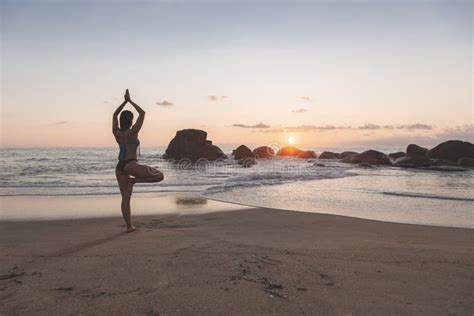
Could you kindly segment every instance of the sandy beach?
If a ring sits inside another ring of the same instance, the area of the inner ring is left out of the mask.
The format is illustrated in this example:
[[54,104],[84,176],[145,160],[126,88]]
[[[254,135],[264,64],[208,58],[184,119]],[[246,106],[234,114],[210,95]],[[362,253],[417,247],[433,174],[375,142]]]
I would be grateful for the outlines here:
[[0,221],[0,315],[64,315],[68,314],[117,315],[122,314],[143,315],[224,314],[244,315],[267,314],[306,314],[345,315],[390,314],[471,315],[473,311],[473,230],[467,229],[387,223],[332,215],[316,214],[234,206],[235,210],[195,215],[161,214],[135,217],[137,232],[123,233],[124,227],[121,217],[46,221]]

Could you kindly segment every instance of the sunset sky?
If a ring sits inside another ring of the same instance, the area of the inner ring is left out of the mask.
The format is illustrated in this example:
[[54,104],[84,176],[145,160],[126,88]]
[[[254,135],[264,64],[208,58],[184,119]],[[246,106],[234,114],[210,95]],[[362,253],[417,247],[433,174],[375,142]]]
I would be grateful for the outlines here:
[[397,145],[412,142],[429,145],[451,138],[474,140],[472,93],[472,1],[196,1],[139,2],[111,1],[1,1],[1,38],[1,128],[2,146],[115,146],[111,131],[111,115],[123,97],[124,90],[129,87],[132,98],[146,110],[147,115],[141,138],[143,146],[166,145],[178,129],[189,128],[205,129],[215,144],[234,144],[263,145],[275,142],[283,143],[292,135],[297,146],[334,146]]

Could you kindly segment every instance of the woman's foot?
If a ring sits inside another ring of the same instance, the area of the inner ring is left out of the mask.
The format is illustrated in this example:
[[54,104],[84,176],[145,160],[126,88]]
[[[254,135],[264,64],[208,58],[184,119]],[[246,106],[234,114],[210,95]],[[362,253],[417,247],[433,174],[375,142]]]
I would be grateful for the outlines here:
[[127,233],[133,232],[137,229],[133,226],[129,226],[131,227],[127,227]]

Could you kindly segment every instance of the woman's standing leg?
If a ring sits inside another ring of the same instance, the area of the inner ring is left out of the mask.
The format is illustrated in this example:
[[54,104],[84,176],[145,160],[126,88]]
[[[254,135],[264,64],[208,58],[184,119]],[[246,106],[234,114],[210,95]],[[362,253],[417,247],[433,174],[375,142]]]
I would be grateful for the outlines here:
[[129,182],[131,181],[129,177],[126,173],[116,169],[116,176],[121,194],[122,199],[121,204],[121,208],[122,214],[127,226],[127,233],[135,230],[132,224],[131,217],[131,209],[130,204],[132,191],[132,187]]

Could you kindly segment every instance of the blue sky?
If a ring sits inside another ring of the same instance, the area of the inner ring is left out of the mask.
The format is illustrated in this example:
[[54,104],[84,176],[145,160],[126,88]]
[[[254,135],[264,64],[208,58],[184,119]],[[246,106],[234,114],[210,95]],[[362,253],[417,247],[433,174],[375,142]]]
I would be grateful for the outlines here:
[[[148,144],[165,145],[177,130],[188,127],[203,128],[219,143],[283,141],[293,133],[301,145],[349,145],[365,139],[369,144],[387,141],[435,138],[456,127],[471,131],[473,120],[472,95],[472,4],[467,1],[295,1],[178,1],[156,2],[118,1],[2,1],[2,137],[4,146],[44,144],[49,146],[84,145],[99,146],[113,143],[110,134],[110,114],[121,100],[124,88],[129,88],[133,98],[147,110],[147,121],[143,133]],[[413,126],[418,123],[429,125],[431,129],[390,129],[383,126]],[[268,128],[250,128],[262,122]],[[368,123],[381,128],[363,129]],[[337,128],[332,130],[317,128],[330,125]],[[164,101],[174,104],[169,106],[156,105]]]

